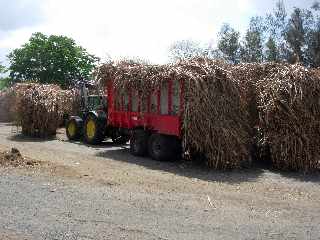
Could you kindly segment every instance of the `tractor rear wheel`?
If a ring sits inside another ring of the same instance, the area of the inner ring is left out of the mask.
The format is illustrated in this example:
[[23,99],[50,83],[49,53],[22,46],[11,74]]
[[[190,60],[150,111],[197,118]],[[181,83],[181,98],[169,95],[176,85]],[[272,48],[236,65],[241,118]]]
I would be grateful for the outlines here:
[[66,134],[68,139],[72,141],[76,141],[80,139],[82,134],[83,120],[80,118],[72,118],[68,120],[66,124]]
[[172,137],[159,134],[153,134],[150,138],[148,144],[148,151],[151,158],[158,161],[173,161],[178,159],[181,152],[180,150],[181,148],[178,140]]
[[91,114],[86,118],[84,125],[84,141],[89,144],[98,144],[102,142],[104,138],[104,129],[103,125],[95,115]]
[[132,135],[130,141],[130,151],[132,155],[137,156],[146,156],[148,152],[148,137],[149,137],[147,132],[143,130],[135,130]]

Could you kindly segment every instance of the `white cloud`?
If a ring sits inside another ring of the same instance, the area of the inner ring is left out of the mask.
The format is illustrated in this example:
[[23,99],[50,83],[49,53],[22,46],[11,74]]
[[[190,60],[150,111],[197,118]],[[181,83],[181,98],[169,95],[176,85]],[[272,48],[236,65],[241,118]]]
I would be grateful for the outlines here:
[[73,37],[81,44],[103,58],[107,53],[114,57],[121,56],[138,56],[151,59],[152,61],[159,62],[165,61],[167,57],[167,49],[172,42],[182,39],[190,39],[209,42],[213,38],[223,22],[226,21],[233,23],[240,28],[244,26],[241,20],[242,14],[247,12],[249,5],[247,0],[240,1],[242,6],[239,11],[239,6],[232,4],[233,0],[218,1],[202,0],[204,1],[192,0],[165,0],[159,1],[141,0],[131,1],[127,0],[111,1],[106,1],[92,0],[89,5],[87,1],[81,1],[71,0],[67,1],[59,0],[51,0],[46,5],[46,14],[49,20],[43,30],[48,29],[46,33],[64,34]]
[[[10,49],[18,47],[26,41],[34,31],[39,31],[49,34],[61,34],[74,38],[78,43],[86,48],[91,52],[103,58],[109,54],[113,57],[126,56],[136,56],[149,59],[155,62],[164,62],[167,58],[167,50],[171,43],[177,40],[188,39],[204,42],[213,42],[219,29],[223,22],[227,22],[242,32],[247,26],[248,18],[261,10],[257,5],[258,0],[141,0],[93,0],[89,1],[81,0],[43,0],[41,4],[42,14],[46,17],[40,25],[26,27],[10,32],[0,35],[0,48]],[[32,1],[30,0],[18,0],[22,1]]]

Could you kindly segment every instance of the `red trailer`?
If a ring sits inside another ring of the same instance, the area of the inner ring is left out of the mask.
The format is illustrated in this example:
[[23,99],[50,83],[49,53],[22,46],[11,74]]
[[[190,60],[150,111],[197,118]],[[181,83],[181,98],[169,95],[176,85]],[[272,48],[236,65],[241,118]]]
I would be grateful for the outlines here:
[[[148,155],[154,159],[159,160],[168,160],[176,158],[181,152],[181,117],[183,113],[184,95],[184,90],[182,82],[175,80],[167,80],[162,82],[161,86],[153,91],[150,95],[144,96],[140,93],[132,89],[122,89],[120,93],[114,86],[112,81],[109,82],[106,88],[107,103],[104,109],[87,112],[82,118],[78,117],[72,117],[69,122],[82,132],[85,141],[92,144],[101,142],[106,137],[110,137],[116,142],[124,142],[130,139],[130,150],[133,155],[140,156],[144,156]],[[67,125],[67,136],[72,140],[69,136]]]

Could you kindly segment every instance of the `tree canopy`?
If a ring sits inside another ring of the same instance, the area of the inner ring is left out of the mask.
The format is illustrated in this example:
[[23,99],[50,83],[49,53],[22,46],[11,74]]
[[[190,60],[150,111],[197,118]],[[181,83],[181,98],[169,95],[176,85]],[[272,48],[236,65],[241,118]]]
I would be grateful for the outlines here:
[[0,74],[7,72],[6,71],[6,70],[5,66],[4,66],[0,64]]
[[309,67],[320,67],[320,5],[319,1],[315,1],[312,5],[305,9],[299,8],[293,8],[292,12],[288,13],[283,0],[278,0],[273,11],[264,16],[256,16],[251,18],[248,28],[245,32],[241,33],[227,23],[223,24],[217,36],[217,44],[216,48],[206,49],[201,49],[199,44],[195,45],[191,44],[182,44],[174,48],[179,53],[175,55],[186,56],[200,55],[209,57],[222,59],[235,64],[242,62],[261,62],[270,61],[296,63],[298,62]]
[[11,79],[4,75],[5,73],[6,75],[7,70],[5,66],[0,64],[0,90],[1,90],[9,85]]
[[233,63],[237,63],[239,59],[239,49],[240,45],[239,41],[240,37],[240,32],[239,32],[234,29],[228,24],[224,24],[221,28],[221,29],[218,35],[218,49],[223,55],[225,59],[232,62]]
[[63,87],[67,87],[76,81],[83,81],[89,79],[91,76],[92,72],[98,61],[98,58],[93,55],[88,53],[85,49],[75,43],[73,39],[63,36],[57,36],[55,35],[47,36],[41,33],[34,33],[26,44],[21,47],[14,50],[8,56],[10,67],[9,65],[10,77],[13,82],[32,81],[36,81],[40,83],[53,83],[58,84]]

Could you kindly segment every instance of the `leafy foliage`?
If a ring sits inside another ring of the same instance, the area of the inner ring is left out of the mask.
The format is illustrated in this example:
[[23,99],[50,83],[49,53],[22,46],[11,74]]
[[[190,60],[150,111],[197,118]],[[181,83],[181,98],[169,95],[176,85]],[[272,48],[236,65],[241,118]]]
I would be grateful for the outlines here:
[[0,79],[0,90],[1,90],[10,86],[11,82],[12,84],[11,78],[7,77],[3,77],[1,78]]
[[263,50],[264,36],[265,28],[263,20],[263,18],[259,17],[253,17],[250,22],[249,29],[248,29],[242,46],[241,47],[241,60],[244,62],[262,62],[264,58],[263,54]]
[[270,37],[266,44],[265,60],[269,62],[278,62],[280,59],[280,55],[279,50],[275,41],[272,37]]
[[239,32],[234,29],[228,24],[224,24],[221,29],[219,35],[218,45],[218,49],[222,52],[226,60],[227,60],[233,63],[238,63],[239,61],[239,51],[240,45],[239,41],[240,37],[240,32]]
[[199,49],[199,44],[180,44],[174,47],[175,55],[184,57],[196,56],[200,53],[208,57],[218,59],[223,59],[235,64],[242,62],[285,62],[294,63],[299,62],[309,67],[320,67],[320,5],[319,1],[315,1],[309,9],[294,8],[292,12],[288,14],[283,0],[278,0],[272,13],[267,14],[265,17],[261,16],[252,17],[248,28],[243,36],[235,29],[228,24],[223,24],[218,35],[217,48]]
[[0,74],[7,72],[6,71],[6,70],[5,66],[4,66],[0,64]]
[[96,57],[90,54],[83,48],[77,45],[73,39],[63,36],[50,35],[49,37],[41,33],[36,33],[31,36],[28,42],[21,47],[12,51],[9,55],[10,67],[9,66],[10,76],[14,82],[24,81],[28,81],[32,80],[41,83],[56,83],[63,87],[67,87],[75,81],[89,79],[98,59]]
[[11,79],[7,77],[5,77],[1,76],[7,72],[7,71],[6,67],[0,64],[0,90],[1,90],[6,87],[8,87],[11,81]]
[[312,19],[311,12],[309,11],[305,11],[298,8],[295,8],[288,22],[288,23],[285,34],[285,38],[289,46],[293,56],[289,59],[286,59],[290,61],[292,57],[297,58],[298,61],[304,62],[304,50],[306,47],[306,37],[309,31],[310,31],[310,27]]

